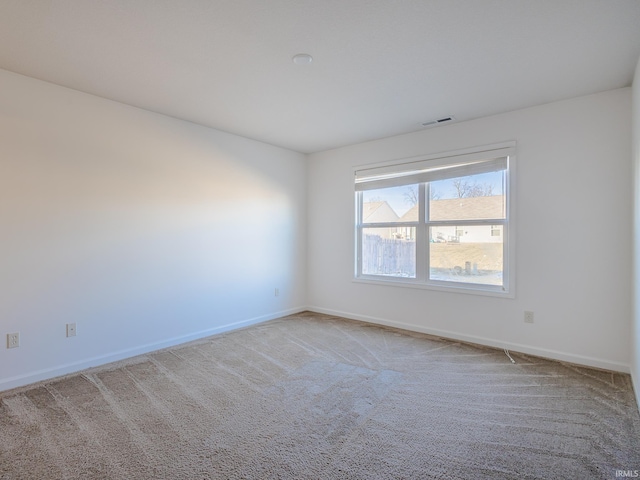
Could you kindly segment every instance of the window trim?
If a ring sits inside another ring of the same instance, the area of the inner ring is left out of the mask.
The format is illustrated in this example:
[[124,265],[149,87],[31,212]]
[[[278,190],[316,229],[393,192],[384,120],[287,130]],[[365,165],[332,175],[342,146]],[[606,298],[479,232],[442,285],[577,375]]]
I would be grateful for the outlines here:
[[[395,167],[405,171],[410,170],[412,164],[421,168],[428,168],[432,166],[461,164],[460,158],[478,160],[482,158],[489,160],[496,158],[496,154],[508,157],[505,179],[506,208],[504,220],[496,221],[498,219],[475,220],[429,221],[426,216],[429,183],[419,182],[419,216],[417,222],[394,222],[392,227],[416,227],[416,277],[412,278],[362,274],[362,261],[361,256],[362,232],[364,228],[389,227],[391,223],[362,223],[362,187],[355,184],[355,204],[353,221],[354,229],[354,273],[353,282],[357,283],[370,284],[472,294],[505,298],[515,298],[515,210],[516,204],[514,191],[516,166],[516,141],[510,141],[497,144],[408,158],[353,167],[354,178],[363,177],[365,172],[373,177],[379,171],[383,175],[392,175]],[[498,286],[429,279],[429,249],[428,230],[431,226],[448,224],[461,226],[472,225],[502,226],[503,258],[503,286]],[[390,180],[388,185],[382,184],[376,177],[373,188],[395,187],[394,180]]]

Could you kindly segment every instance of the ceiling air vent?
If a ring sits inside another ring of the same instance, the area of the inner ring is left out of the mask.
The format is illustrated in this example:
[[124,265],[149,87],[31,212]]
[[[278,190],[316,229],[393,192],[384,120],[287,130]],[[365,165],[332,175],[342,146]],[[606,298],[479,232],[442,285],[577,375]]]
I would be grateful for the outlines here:
[[451,123],[455,121],[455,117],[451,116],[447,117],[445,117],[435,120],[425,122],[421,123],[421,126],[426,127],[431,127],[444,124]]

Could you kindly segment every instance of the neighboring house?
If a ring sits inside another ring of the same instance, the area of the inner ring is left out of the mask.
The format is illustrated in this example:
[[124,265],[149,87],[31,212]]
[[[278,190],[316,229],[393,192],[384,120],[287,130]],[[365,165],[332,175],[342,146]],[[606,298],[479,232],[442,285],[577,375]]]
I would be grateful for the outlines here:
[[[430,201],[430,220],[434,221],[445,220],[460,220],[461,225],[439,226],[432,229],[430,240],[434,242],[479,243],[499,243],[503,241],[503,229],[502,225],[480,226],[464,225],[464,221],[474,219],[504,218],[505,200],[503,195],[496,195],[492,196],[459,198]],[[403,222],[418,222],[418,207],[414,206],[399,220]],[[412,239],[415,230],[409,227],[401,227],[400,232],[404,239]]]
[[363,202],[363,223],[372,223],[395,222],[399,221],[400,218],[390,205],[385,201],[377,201],[373,202]]
[[[363,202],[363,210],[362,215],[363,219],[363,223],[377,223],[396,222],[400,221],[400,218],[392,207],[385,201],[376,201],[372,202]],[[392,228],[376,229],[374,233],[382,238],[396,238],[399,228]]]

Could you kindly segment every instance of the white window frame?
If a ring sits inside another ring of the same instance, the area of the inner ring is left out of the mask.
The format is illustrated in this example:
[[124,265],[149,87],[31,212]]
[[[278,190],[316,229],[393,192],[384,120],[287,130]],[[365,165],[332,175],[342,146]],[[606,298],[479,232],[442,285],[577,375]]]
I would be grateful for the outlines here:
[[[353,169],[355,180],[355,237],[354,282],[397,286],[511,298],[515,298],[515,232],[514,223],[515,201],[514,189],[516,164],[515,157],[516,143],[512,141],[492,145],[355,167]],[[429,279],[429,226],[459,226],[463,228],[468,225],[485,225],[490,229],[498,225],[503,226],[503,285],[490,285]],[[429,182],[441,179],[474,174],[474,168],[482,168],[494,159],[506,159],[505,180],[505,191],[506,207],[504,219],[451,220],[443,221],[429,220],[427,215]],[[362,228],[390,228],[416,227],[416,277],[412,278],[362,274]],[[417,222],[362,223],[363,190],[382,188],[416,183],[419,185],[418,194],[419,213]],[[462,172],[452,176],[443,170]]]

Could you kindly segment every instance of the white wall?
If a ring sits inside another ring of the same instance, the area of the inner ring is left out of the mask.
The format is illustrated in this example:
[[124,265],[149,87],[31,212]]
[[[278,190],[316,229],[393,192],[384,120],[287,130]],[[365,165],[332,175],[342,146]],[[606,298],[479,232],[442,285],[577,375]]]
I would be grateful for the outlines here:
[[634,257],[634,290],[633,294],[634,298],[634,308],[633,325],[631,339],[632,356],[631,369],[632,377],[637,400],[640,407],[640,58],[635,71],[632,89],[632,140],[634,175],[634,235],[633,239]]
[[[306,162],[303,155],[77,92],[0,70],[0,339],[0,390],[5,389],[199,337],[236,326],[272,318],[304,308],[306,301]],[[21,347],[6,349],[6,333],[21,332]],[[77,338],[65,338],[65,323],[77,322]]]
[[[628,340],[632,307],[631,266],[632,207],[631,156],[631,88],[627,88],[333,150],[309,156],[308,257],[309,306],[315,310],[457,338],[614,370],[629,371],[630,347]],[[516,239],[517,256],[516,299],[510,299],[358,283],[353,283],[353,166],[502,142],[517,140]],[[535,311],[535,324],[523,323],[524,309]]]
[[[62,374],[299,310],[310,304],[312,309],[618,370],[628,371],[633,348],[636,352],[632,367],[636,388],[640,371],[640,313],[635,315],[635,342],[628,342],[632,316],[631,257],[632,246],[631,89],[623,89],[310,155],[306,167],[301,154],[187,123],[0,70],[0,297],[0,390]],[[353,201],[352,166],[500,142],[518,141],[517,192],[517,298],[507,299],[353,283]],[[639,84],[633,86],[636,202],[640,202]],[[7,350],[5,334],[21,333],[21,347]],[[65,323],[78,322],[78,337],[65,339]],[[523,323],[523,310],[535,310],[535,324]],[[640,237],[640,212],[636,212],[636,239]],[[636,255],[636,276],[640,279],[640,257]],[[640,298],[640,281],[636,281],[636,298]]]

